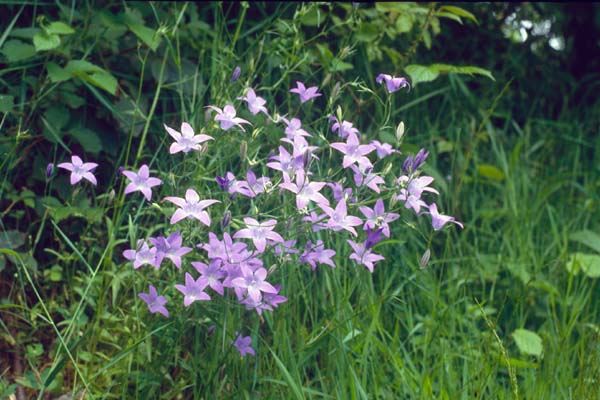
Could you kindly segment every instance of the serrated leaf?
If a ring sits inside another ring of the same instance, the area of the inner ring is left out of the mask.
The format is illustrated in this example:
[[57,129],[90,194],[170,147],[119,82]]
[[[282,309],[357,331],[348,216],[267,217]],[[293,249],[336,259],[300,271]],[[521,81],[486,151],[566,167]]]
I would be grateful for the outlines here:
[[600,235],[595,232],[588,230],[583,230],[581,231],[575,232],[569,235],[569,239],[583,244],[600,253]]
[[37,52],[42,51],[46,51],[51,50],[56,48],[60,45],[61,41],[59,36],[54,34],[47,34],[44,32],[39,32],[34,35],[33,40],[34,45]]
[[467,11],[462,8],[455,6],[447,5],[443,5],[445,6],[440,7],[440,11],[446,11],[457,16],[466,18],[471,20],[478,24],[478,21],[475,16],[471,13]]
[[14,96],[10,95],[0,95],[0,112],[7,113],[11,111],[14,105]]
[[481,176],[498,181],[502,181],[506,178],[505,177],[504,173],[498,168],[492,165],[484,164],[482,164],[478,166],[478,171]]
[[404,69],[411,79],[411,83],[413,87],[422,82],[429,82],[435,80],[439,75],[439,71],[434,70],[429,67],[420,65],[412,64],[404,68]]
[[596,278],[600,277],[600,255],[593,254],[579,253],[579,252],[570,255],[566,265],[567,270],[572,274],[577,275],[578,272],[581,271],[587,276],[591,278]]
[[525,329],[516,329],[512,334],[513,339],[514,339],[517,346],[522,353],[539,357],[542,355],[543,349],[542,340],[540,336],[536,333],[532,331]]
[[17,62],[31,57],[35,55],[36,51],[35,47],[29,44],[16,39],[5,42],[5,43],[0,51],[2,52],[10,63]]
[[73,137],[81,144],[85,151],[94,154],[98,154],[102,149],[102,143],[100,139],[96,133],[89,129],[85,128],[77,128],[69,131],[69,135]]
[[67,35],[75,33],[75,30],[68,25],[62,22],[58,21],[48,24],[50,25],[45,28],[46,33],[52,35],[50,34],[63,35]]
[[45,65],[48,72],[48,76],[52,83],[62,82],[71,79],[72,75],[67,71],[55,63],[53,62],[49,62]]

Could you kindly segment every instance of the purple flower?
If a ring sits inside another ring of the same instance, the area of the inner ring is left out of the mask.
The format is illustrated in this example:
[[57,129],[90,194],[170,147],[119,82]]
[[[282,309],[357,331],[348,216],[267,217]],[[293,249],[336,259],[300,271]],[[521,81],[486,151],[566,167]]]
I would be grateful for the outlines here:
[[386,74],[379,74],[376,78],[376,83],[380,84],[385,81],[388,92],[392,93],[404,87],[408,87],[408,90],[410,90],[410,85],[406,79],[402,77],[396,77]]
[[375,146],[378,158],[381,159],[396,152],[393,148],[389,143],[382,143],[377,140],[373,140],[372,139],[371,144]]
[[254,219],[249,217],[244,218],[244,223],[246,224],[247,228],[240,230],[233,235],[233,239],[242,238],[251,239],[256,248],[260,253],[264,252],[266,246],[267,240],[282,243],[284,240],[279,234],[273,231],[273,230],[277,223],[275,219],[268,220],[261,223]]
[[465,228],[461,222],[455,220],[455,218],[450,216],[439,214],[437,209],[437,205],[433,202],[429,207],[429,213],[432,217],[432,224],[433,228],[437,231],[441,229],[446,223],[451,222],[459,226],[463,229]]
[[155,266],[159,267],[165,257],[169,259],[174,263],[176,267],[180,269],[182,261],[181,257],[193,250],[192,248],[186,247],[182,247],[182,238],[179,231],[176,231],[167,238],[162,236],[155,238],[149,238],[149,240],[155,247],[157,251],[156,254]]
[[[260,316],[263,310],[273,311],[273,309],[278,307],[279,304],[287,301],[287,298],[276,293],[263,293],[261,301],[257,302],[254,301],[248,297],[241,302],[245,305],[247,309],[255,309]],[[274,286],[278,293],[282,285],[278,284]]]
[[228,191],[232,196],[237,193],[252,198],[256,197],[255,196],[247,182],[242,180],[236,180],[235,176],[231,172],[227,172],[225,177],[216,176],[215,180],[216,180],[220,187],[224,190]]
[[316,86],[310,87],[307,89],[303,83],[299,81],[296,81],[297,87],[290,90],[291,93],[297,93],[300,97],[301,103],[305,103],[307,101],[311,100],[311,99],[322,95],[321,93],[317,93],[318,87]]
[[310,241],[307,243],[306,248],[304,252],[300,258],[300,262],[307,263],[311,266],[312,270],[316,270],[316,263],[329,265],[334,268],[336,267],[334,262],[330,259],[336,255],[336,251],[329,249],[324,249],[324,244],[322,240],[318,240],[316,244],[313,245]]
[[338,132],[339,137],[344,138],[348,136],[349,134],[353,134],[358,135],[359,132],[358,129],[354,128],[352,123],[344,120],[341,125],[336,116],[332,116],[329,120],[330,122],[334,121],[336,122],[332,125],[331,132]]
[[53,163],[49,163],[47,166],[45,171],[46,179],[50,179],[54,171],[54,165]]
[[327,225],[322,222],[321,221],[327,217],[327,214],[323,213],[324,214],[318,215],[315,211],[311,211],[308,216],[303,217],[302,221],[308,222],[312,225],[312,229],[314,232],[322,230],[327,229]]
[[385,213],[383,201],[380,197],[376,203],[374,208],[372,209],[369,207],[363,206],[359,207],[360,210],[366,218],[367,218],[363,227],[364,230],[368,229],[376,229],[381,228],[383,233],[386,237],[390,237],[390,231],[388,223],[392,222],[399,218],[399,214],[393,213]]
[[238,66],[237,65],[232,74],[232,79],[231,77],[232,83],[237,81],[241,73],[241,68]]
[[370,248],[364,243],[357,243],[349,239],[348,242],[354,251],[349,258],[366,267],[372,273],[374,268],[374,263],[384,259],[384,257],[380,255],[371,252]]
[[175,288],[184,294],[184,306],[187,307],[191,304],[196,301],[206,301],[211,299],[209,295],[203,291],[209,283],[201,278],[194,280],[190,274],[186,272],[185,277],[185,285],[175,285]]
[[262,296],[262,292],[275,294],[279,291],[265,280],[267,275],[267,270],[264,268],[259,268],[254,271],[247,265],[241,265],[240,269],[242,275],[232,280],[231,282],[233,286],[241,289],[245,289],[249,298],[253,301],[256,302],[260,301]]
[[237,331],[236,333],[237,337],[233,343],[234,347],[240,352],[241,357],[243,357],[247,355],[248,354],[255,355],[255,351],[250,345],[252,340],[250,336],[242,337],[240,333],[240,335],[237,335]]
[[266,177],[262,177],[257,179],[256,176],[252,170],[248,170],[246,175],[247,179],[246,182],[251,191],[254,196],[261,193],[265,192],[267,188],[271,185],[270,182],[270,178]]
[[213,140],[214,138],[208,135],[200,134],[196,135],[190,124],[183,122],[181,126],[181,133],[169,127],[165,124],[163,124],[165,129],[176,142],[172,143],[169,150],[170,154],[174,154],[183,151],[185,154],[192,150],[201,150],[201,145],[199,144],[209,140]]
[[224,295],[224,288],[221,279],[223,279],[226,275],[225,271],[223,271],[222,266],[223,263],[221,259],[213,259],[208,265],[204,263],[200,262],[191,262],[192,266],[201,274],[199,280],[202,280],[216,292],[222,296]]
[[127,194],[137,191],[142,192],[148,202],[151,200],[152,192],[151,188],[158,185],[162,184],[161,180],[157,178],[149,176],[149,170],[148,166],[144,164],[140,168],[137,174],[132,171],[125,170],[121,173],[125,176],[131,181],[126,187],[124,193]]
[[362,224],[362,220],[358,217],[352,216],[347,215],[347,211],[346,200],[342,198],[338,203],[335,210],[327,206],[318,203],[319,206],[330,218],[327,223],[327,227],[332,230],[337,231],[344,229],[350,232],[355,236],[357,236],[357,231],[352,227]]
[[261,97],[257,96],[255,92],[252,88],[249,88],[245,96],[243,97],[238,97],[238,100],[243,100],[247,102],[248,108],[250,112],[254,115],[259,114],[257,113],[262,112],[268,116],[268,112],[265,106],[266,100]]
[[156,259],[157,249],[153,247],[154,248],[149,248],[148,244],[142,239],[138,239],[136,249],[131,249],[123,251],[123,255],[127,260],[133,261],[133,265],[134,269],[137,269],[143,265],[148,264],[156,268],[160,267],[156,265]]
[[331,188],[333,193],[333,197],[335,201],[339,201],[344,198],[347,199],[352,199],[349,201],[353,202],[354,199],[352,197],[353,192],[352,188],[346,188],[344,189],[342,185],[340,183],[336,182],[329,182],[331,183],[327,183],[327,186]]
[[356,134],[350,133],[349,132],[346,143],[339,142],[330,144],[332,145],[330,146],[344,154],[342,167],[346,168],[355,163],[364,168],[373,166],[369,160],[365,155],[370,153],[375,150],[375,146],[371,144],[364,145],[360,145],[359,140]]
[[93,185],[97,185],[97,181],[95,177],[92,172],[98,165],[97,163],[84,163],[79,156],[73,155],[71,158],[71,163],[62,163],[58,164],[58,168],[67,169],[65,170],[71,171],[70,180],[70,184],[74,185],[83,179],[85,179],[92,183]]
[[322,195],[318,192],[326,185],[326,182],[309,182],[308,177],[305,177],[303,169],[296,172],[296,183],[292,183],[286,175],[284,175],[284,183],[279,184],[281,188],[288,190],[296,194],[296,203],[298,209],[302,209],[308,205],[309,201],[314,201],[320,205],[329,205],[329,201]]
[[290,143],[293,143],[293,141],[296,136],[300,136],[311,137],[311,136],[308,132],[301,128],[301,120],[297,118],[293,118],[290,120],[282,117],[281,119],[285,122],[287,126],[285,130],[286,136]]
[[221,201],[210,199],[201,201],[196,191],[192,189],[187,189],[185,199],[177,197],[166,197],[163,199],[173,203],[179,207],[171,217],[170,224],[174,224],[183,219],[188,218],[195,218],[207,226],[210,226],[211,222],[210,217],[204,209],[213,204],[218,203]]
[[275,244],[274,250],[274,254],[278,256],[282,256],[284,253],[287,254],[295,254],[299,253],[299,250],[294,247],[297,241],[295,240],[288,240],[286,241],[279,243],[281,244],[273,243],[268,243],[271,244]]
[[289,177],[293,176],[299,170],[303,168],[303,155],[296,156],[292,156],[283,146],[279,146],[279,155],[275,155],[270,158],[271,161],[265,165],[270,168],[280,171],[285,175]]
[[410,156],[407,157],[403,163],[402,170],[404,174],[411,174],[417,170],[426,160],[429,154],[423,147],[417,154],[414,158]]
[[228,130],[235,125],[237,126],[245,132],[245,130],[241,124],[251,124],[246,120],[236,117],[236,112],[235,108],[231,105],[227,105],[221,110],[220,108],[213,106],[208,106],[206,107],[218,112],[214,120],[220,122],[220,127],[225,130]]
[[381,193],[378,185],[385,184],[385,180],[381,177],[372,172],[373,167],[368,167],[364,168],[353,164],[352,163],[351,168],[354,172],[354,180],[357,187],[365,185],[377,193]]
[[403,175],[396,180],[396,183],[405,186],[400,189],[400,194],[396,196],[396,199],[405,201],[405,208],[412,208],[417,214],[421,207],[427,207],[427,204],[421,200],[421,196],[424,191],[432,192],[439,195],[438,191],[427,186],[434,180],[431,176],[426,176],[413,178]]
[[149,293],[139,293],[138,295],[141,299],[145,301],[147,305],[150,312],[154,314],[158,312],[168,318],[169,316],[169,311],[163,306],[168,302],[164,296],[159,296],[156,289],[153,285],[149,285]]

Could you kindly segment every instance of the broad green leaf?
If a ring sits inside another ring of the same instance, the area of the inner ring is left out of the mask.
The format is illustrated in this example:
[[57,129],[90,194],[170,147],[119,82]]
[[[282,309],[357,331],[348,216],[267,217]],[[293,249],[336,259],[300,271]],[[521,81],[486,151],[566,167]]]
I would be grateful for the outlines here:
[[72,129],[67,133],[73,137],[81,144],[85,151],[94,154],[98,154],[102,149],[102,144],[100,139],[96,133],[89,129],[85,128],[75,128],[77,129]]
[[398,17],[395,22],[395,26],[398,33],[405,33],[410,32],[413,28],[414,21],[414,17],[410,14],[406,13],[401,13]]
[[423,31],[423,41],[425,45],[428,50],[431,49],[432,43],[431,35],[428,30],[427,29]]
[[342,61],[336,58],[331,61],[331,64],[330,71],[333,72],[343,71],[353,69],[353,65],[349,63],[345,62]]
[[516,329],[512,334],[513,339],[514,339],[517,346],[521,352],[529,355],[533,355],[539,357],[542,355],[543,349],[542,340],[540,336],[536,333],[532,331],[525,329]]
[[14,96],[10,95],[0,95],[0,112],[7,113],[11,111],[14,105]]
[[37,33],[41,32],[41,28],[15,28],[17,29],[13,29],[8,36],[32,40]]
[[471,13],[459,7],[449,5],[445,5],[441,7],[440,6],[440,11],[446,11],[457,16],[466,18],[470,19],[476,23],[478,24],[478,22],[475,16]]
[[47,62],[46,66],[50,80],[53,83],[62,82],[68,80],[72,77],[71,73],[70,73],[55,63],[53,62]]
[[44,116],[53,129],[59,131],[66,126],[68,122],[70,117],[70,113],[64,106],[59,103],[59,104],[53,106],[47,110],[44,114]]
[[504,181],[505,177],[504,173],[498,168],[494,166],[486,164],[482,164],[478,166],[478,171],[481,176],[491,179],[499,181]]
[[85,60],[72,60],[67,63],[65,70],[74,75],[79,75],[83,73],[106,72],[104,69],[96,65]]
[[5,42],[5,43],[0,51],[2,52],[10,63],[17,62],[31,57],[35,55],[36,51],[35,47],[29,44],[16,39]]
[[118,84],[116,79],[112,75],[107,72],[99,72],[97,73],[93,73],[88,76],[88,80],[93,84],[98,87],[105,90],[115,96]]
[[585,275],[591,278],[596,278],[600,277],[600,255],[595,254],[591,254],[581,253],[578,252],[570,255],[566,265],[567,271],[575,275],[581,270]]
[[322,12],[317,5],[313,5],[301,18],[301,22],[303,25],[316,27],[320,26],[323,22],[327,13]]
[[569,239],[583,244],[600,253],[600,235],[595,232],[588,230],[583,230],[581,231],[575,232],[569,235]]
[[51,34],[49,35],[43,32],[38,32],[33,38],[34,47],[37,52],[51,50],[57,48],[61,43],[59,35]]
[[439,71],[432,69],[429,67],[420,65],[412,64],[405,67],[405,71],[410,77],[412,86],[415,86],[419,83],[423,82],[427,82],[435,80],[439,75]]
[[46,33],[50,35],[54,34],[61,35],[67,35],[75,33],[75,30],[68,25],[62,22],[58,21],[49,24],[49,26],[45,28]]
[[447,12],[440,11],[435,13],[436,16],[441,17],[448,18],[453,20],[461,24],[462,26],[462,19],[458,16],[454,14]]
[[375,24],[367,22],[363,22],[359,27],[355,35],[356,40],[360,42],[371,42],[376,39],[379,34],[380,30]]

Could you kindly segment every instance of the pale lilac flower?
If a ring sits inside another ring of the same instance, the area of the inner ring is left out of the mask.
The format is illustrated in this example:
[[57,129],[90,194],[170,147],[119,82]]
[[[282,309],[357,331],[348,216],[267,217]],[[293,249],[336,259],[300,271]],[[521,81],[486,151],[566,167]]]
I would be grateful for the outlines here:
[[[287,301],[287,298],[276,293],[263,293],[262,299],[257,302],[248,297],[244,299],[241,303],[245,305],[247,309],[255,309],[260,316],[263,310],[273,311],[273,309],[278,307],[279,304]],[[274,285],[275,289],[279,292],[282,285],[278,284]]]
[[308,132],[301,128],[301,120],[297,118],[293,118],[289,120],[283,117],[280,119],[285,122],[287,126],[284,132],[289,140],[291,144],[296,136],[300,136],[311,137],[311,136]]
[[237,180],[232,172],[227,172],[225,177],[216,176],[215,179],[219,185],[222,189],[228,191],[232,197],[237,193],[252,198],[256,196],[252,191],[249,185],[246,181],[241,180]]
[[149,248],[149,246],[142,238],[137,241],[136,249],[131,249],[123,251],[123,256],[128,260],[133,261],[133,265],[134,269],[138,269],[143,265],[148,264],[158,268],[156,263],[156,259],[157,249],[153,247],[154,248]]
[[338,202],[342,199],[350,199],[351,202],[356,199],[352,197],[353,192],[353,188],[346,188],[344,189],[342,185],[340,183],[336,182],[329,182],[331,183],[327,183],[327,186],[331,188],[333,193],[333,197],[336,202]]
[[329,265],[334,268],[336,267],[335,263],[330,259],[336,255],[336,251],[330,249],[326,249],[322,240],[318,240],[315,245],[311,243],[313,242],[308,241],[304,252],[300,258],[300,262],[307,263],[310,265],[312,270],[316,270],[316,263]]
[[317,93],[318,87],[316,86],[311,87],[307,88],[305,86],[301,81],[296,81],[297,87],[290,90],[291,93],[296,93],[300,96],[301,104],[314,98],[322,95],[321,93]]
[[71,158],[71,163],[62,163],[58,164],[58,168],[67,169],[65,170],[71,171],[70,180],[70,184],[74,185],[83,179],[85,179],[92,183],[93,185],[97,185],[97,181],[95,177],[92,172],[99,165],[96,163],[84,163],[79,156],[73,155]]
[[185,199],[177,197],[166,197],[163,199],[171,202],[179,207],[172,216],[170,222],[171,225],[176,223],[181,220],[187,218],[195,218],[207,226],[210,226],[211,222],[210,217],[204,209],[213,204],[218,203],[221,201],[210,199],[201,201],[196,191],[190,188],[186,192]]
[[408,87],[408,90],[410,90],[410,85],[406,79],[402,77],[396,77],[386,74],[381,74],[377,76],[376,81],[379,85],[384,81],[385,81],[388,93],[392,93],[404,87]]
[[308,177],[305,177],[304,170],[298,170],[296,173],[296,183],[292,183],[286,175],[284,175],[284,182],[280,184],[281,188],[288,190],[296,194],[296,203],[298,209],[302,209],[308,205],[309,201],[314,201],[320,205],[329,205],[329,201],[322,195],[318,192],[326,185],[326,182],[309,182]]
[[245,217],[244,222],[247,227],[236,232],[233,236],[234,239],[241,238],[251,239],[258,252],[262,253],[265,249],[268,240],[275,242],[282,243],[284,240],[278,233],[273,231],[277,223],[275,219],[268,220],[261,223],[254,219],[249,217]]
[[176,267],[180,269],[182,261],[181,257],[193,250],[189,247],[182,247],[182,238],[178,230],[167,237],[160,236],[156,238],[149,238],[149,240],[155,247],[157,249],[155,265],[159,267],[165,257],[169,259],[174,263]]
[[385,180],[380,176],[372,172],[373,168],[369,166],[365,168],[359,165],[358,168],[355,164],[351,164],[351,169],[355,172],[353,177],[356,185],[358,187],[365,185],[377,193],[381,193],[378,185],[385,184]]
[[248,108],[250,112],[254,115],[259,114],[257,113],[262,112],[268,116],[268,112],[265,106],[266,102],[264,98],[258,96],[257,97],[255,91],[250,87],[244,97],[238,97],[238,100],[243,100],[247,102]]
[[385,213],[383,201],[380,197],[376,203],[374,208],[372,209],[369,207],[363,206],[359,207],[360,210],[366,218],[367,218],[363,227],[364,230],[368,229],[376,229],[380,228],[386,237],[390,237],[390,231],[388,223],[392,222],[399,218],[399,214],[393,213]]
[[371,144],[375,146],[377,155],[379,159],[382,159],[396,152],[393,148],[389,143],[382,143],[377,140],[373,140],[372,139]]
[[233,343],[234,347],[240,352],[241,357],[243,357],[247,355],[248,354],[255,355],[255,351],[250,345],[252,340],[250,336],[242,337],[240,333],[238,336],[236,331],[236,333],[237,337]]
[[222,268],[223,261],[217,258],[210,261],[208,265],[204,263],[200,262],[191,262],[192,265],[201,275],[199,279],[206,283],[216,292],[222,296],[224,295],[224,288],[221,280],[226,276],[225,272]]
[[235,108],[231,105],[227,105],[221,110],[220,108],[213,106],[208,106],[206,107],[218,112],[214,120],[220,122],[220,127],[225,130],[228,130],[235,125],[237,126],[245,132],[245,130],[241,124],[250,124],[250,122],[242,118],[236,117],[236,112]]
[[418,198],[420,198],[423,192],[426,191],[440,195],[436,189],[434,189],[428,186],[433,182],[434,178],[430,176],[422,176],[415,178],[411,179],[408,184],[407,189],[410,194]]
[[303,169],[303,155],[296,156],[292,156],[283,146],[279,146],[279,155],[275,155],[269,158],[272,160],[265,165],[268,167],[280,171],[285,175],[289,177],[293,177],[297,170]]
[[358,135],[359,132],[357,128],[353,127],[352,123],[344,120],[341,124],[336,117],[333,116],[329,118],[330,123],[334,121],[336,122],[332,125],[331,132],[338,132],[338,136],[342,138],[346,138],[349,134],[353,134]]
[[201,147],[200,143],[215,139],[209,135],[201,134],[196,135],[190,124],[183,122],[181,126],[181,133],[163,123],[165,129],[176,142],[172,143],[169,150],[170,154],[174,154],[183,151],[185,154],[192,150],[200,151]]
[[433,202],[429,207],[429,213],[432,217],[432,224],[433,228],[437,231],[441,229],[446,223],[451,222],[455,224],[464,229],[463,223],[456,221],[454,217],[443,215],[438,213],[437,205]]
[[247,294],[253,301],[257,302],[261,300],[262,292],[275,294],[279,291],[269,283],[265,281],[267,274],[267,270],[264,268],[259,268],[254,271],[247,265],[241,265],[240,270],[242,275],[232,280],[231,282],[233,286],[245,290]]
[[287,254],[295,254],[299,253],[299,250],[295,248],[296,240],[288,240],[277,244],[276,242],[270,243],[267,244],[274,245],[275,245],[274,250],[274,254],[278,256],[282,256],[284,253]]
[[371,144],[361,145],[356,134],[350,133],[347,138],[346,144],[342,142],[332,143],[330,146],[344,154],[342,166],[346,168],[355,163],[364,168],[372,166],[371,162],[369,160],[365,155],[370,153],[375,150],[375,146]]
[[374,263],[375,263],[386,258],[382,256],[371,252],[370,247],[367,247],[365,243],[357,243],[349,239],[348,242],[354,251],[349,258],[364,266],[372,273],[374,268]]
[[251,191],[253,195],[257,195],[261,193],[265,192],[270,185],[270,178],[266,177],[262,177],[257,179],[256,176],[252,170],[248,170],[246,175],[247,179],[246,182]]
[[355,236],[357,236],[357,231],[352,227],[362,224],[362,220],[360,218],[353,216],[349,216],[347,213],[347,209],[346,200],[342,198],[338,203],[335,210],[327,206],[322,204],[318,204],[319,206],[330,218],[327,223],[327,227],[332,230],[337,231],[344,229],[350,232]]
[[153,285],[149,285],[149,293],[139,293],[138,295],[142,300],[146,302],[148,308],[151,313],[160,313],[168,318],[169,316],[169,311],[163,306],[168,302],[164,296],[159,296],[156,289]]
[[314,211],[311,211],[308,216],[303,217],[302,221],[308,222],[312,225],[311,228],[314,232],[322,230],[327,229],[327,228],[326,224],[322,222],[327,216],[328,215],[324,213],[319,215]]
[[241,68],[238,66],[236,66],[232,74],[232,79],[231,77],[232,83],[237,81],[238,80],[241,73]]
[[201,278],[194,280],[190,274],[186,272],[185,277],[185,285],[174,285],[177,290],[184,294],[184,306],[187,307],[191,304],[196,301],[206,301],[212,299],[204,290],[209,283]]
[[127,185],[124,191],[124,194],[128,194],[133,192],[138,191],[142,192],[148,202],[151,200],[152,192],[152,187],[163,184],[159,178],[151,177],[150,178],[148,165],[144,164],[140,168],[137,174],[135,172],[126,170],[122,171],[122,174],[128,178],[131,182]]
[[400,189],[400,194],[396,196],[396,199],[405,201],[405,208],[413,208],[414,211],[418,213],[421,207],[427,207],[427,204],[421,200],[421,196],[424,191],[432,192],[439,195],[438,191],[428,186],[434,179],[433,177],[427,176],[413,178],[403,175],[396,180],[396,183],[402,186],[407,186]]

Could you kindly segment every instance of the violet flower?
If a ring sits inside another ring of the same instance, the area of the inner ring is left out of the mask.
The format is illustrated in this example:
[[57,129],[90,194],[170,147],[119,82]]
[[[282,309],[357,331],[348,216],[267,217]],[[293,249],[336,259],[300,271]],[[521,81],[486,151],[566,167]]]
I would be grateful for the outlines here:
[[305,102],[317,97],[321,96],[322,94],[317,92],[318,88],[317,86],[306,88],[302,82],[296,81],[297,87],[290,90],[291,93],[297,93],[300,97],[301,103],[305,103]]
[[183,122],[181,126],[181,133],[163,123],[165,129],[176,142],[171,144],[169,151],[170,154],[175,154],[182,151],[186,153],[192,150],[200,151],[201,147],[200,143],[215,139],[209,135],[201,134],[196,135],[190,124]]
[[330,249],[326,249],[322,240],[318,240],[314,245],[309,240],[306,246],[304,253],[300,257],[300,262],[307,263],[310,265],[312,270],[316,270],[316,263],[328,265],[334,268],[336,267],[335,263],[330,259],[336,255],[336,251]]
[[237,81],[238,80],[241,73],[241,68],[238,66],[236,66],[232,74],[232,75],[231,79],[232,83]]
[[255,351],[250,345],[252,340],[250,336],[242,337],[240,333],[239,336],[236,331],[236,337],[235,341],[232,342],[234,346],[240,353],[241,357],[243,357],[247,355],[248,354],[255,355]]
[[433,228],[437,231],[441,229],[446,223],[451,222],[455,224],[464,229],[464,227],[462,223],[458,221],[453,217],[445,215],[439,214],[436,203],[432,203],[429,207],[429,213],[432,217],[432,224]]
[[259,253],[263,253],[265,249],[268,239],[269,241],[281,243],[285,241],[278,233],[273,231],[277,223],[275,219],[268,220],[261,223],[254,219],[249,217],[247,217],[243,219],[247,227],[236,232],[233,236],[234,239],[241,238],[251,239],[256,248]]
[[267,270],[264,268],[259,268],[254,271],[249,267],[243,264],[240,268],[241,276],[231,281],[232,285],[243,290],[244,288],[247,294],[252,300],[256,302],[260,301],[262,292],[270,293],[274,294],[278,292],[272,285],[265,280],[267,276]]
[[221,280],[226,276],[225,270],[223,272],[222,265],[223,263],[221,259],[213,259],[208,265],[204,263],[200,262],[191,262],[192,265],[201,275],[199,279],[206,283],[216,292],[222,296],[224,295],[224,287]]
[[390,229],[388,223],[392,222],[399,218],[399,214],[393,213],[385,213],[383,201],[380,197],[372,210],[370,207],[364,206],[359,207],[360,210],[366,218],[367,218],[363,227],[364,230],[369,229],[376,229],[381,228],[383,233],[386,237],[390,237]]
[[190,274],[186,272],[185,277],[185,285],[179,285],[181,284],[174,285],[177,290],[184,294],[184,306],[187,307],[196,301],[206,301],[212,299],[204,290],[209,283],[201,278],[194,280]]
[[410,85],[406,79],[402,77],[396,77],[386,74],[380,74],[376,77],[376,81],[379,85],[385,80],[387,90],[390,94],[404,87],[408,87],[409,92],[410,90]]
[[164,296],[159,296],[156,289],[153,285],[149,285],[149,293],[139,293],[138,295],[142,300],[146,302],[148,308],[151,313],[160,313],[168,318],[169,316],[169,311],[163,306],[168,302]]
[[181,257],[193,250],[189,247],[182,247],[182,238],[179,231],[174,232],[166,238],[162,236],[155,238],[149,238],[149,240],[155,247],[157,251],[156,254],[156,259],[155,264],[159,267],[165,257],[171,260],[179,270],[181,267],[182,261]]
[[128,178],[131,182],[127,185],[124,191],[124,194],[128,194],[133,192],[138,191],[142,192],[148,202],[151,200],[152,192],[152,187],[157,186],[162,184],[162,180],[154,177],[150,177],[149,172],[149,167],[145,164],[139,168],[138,174],[132,171],[125,170],[121,173]]
[[362,224],[362,220],[358,217],[352,216],[347,215],[347,211],[346,200],[342,198],[338,203],[335,210],[325,205],[319,204],[319,206],[330,218],[327,223],[327,227],[332,230],[337,231],[344,229],[350,232],[355,236],[357,236],[357,231],[352,227]]
[[299,210],[307,206],[311,200],[320,205],[329,206],[329,201],[319,192],[326,184],[326,182],[309,182],[308,177],[305,177],[303,169],[296,172],[296,183],[292,183],[286,175],[284,175],[284,182],[280,184],[281,188],[288,190],[296,194],[296,205]]
[[266,102],[264,98],[257,96],[255,92],[252,88],[249,88],[246,93],[245,97],[239,97],[236,99],[246,101],[248,106],[249,111],[254,115],[259,114],[257,113],[262,112],[268,116],[268,112],[265,106]]
[[70,180],[70,184],[74,185],[83,179],[85,179],[92,183],[93,185],[97,185],[97,181],[95,177],[92,172],[94,169],[98,167],[98,164],[92,162],[84,163],[79,156],[73,155],[71,158],[71,163],[61,163],[56,167],[71,171]]
[[372,166],[371,162],[369,160],[365,155],[370,153],[375,150],[375,146],[371,144],[361,145],[356,134],[350,133],[349,132],[346,143],[341,142],[331,143],[331,147],[343,153],[344,155],[342,166],[346,168],[355,163],[364,168]]
[[348,242],[354,251],[349,258],[364,266],[372,273],[374,269],[374,263],[375,263],[386,258],[382,256],[371,252],[370,247],[367,247],[365,243],[357,243],[349,239]]
[[157,249],[153,247],[154,248],[149,248],[149,246],[142,238],[137,241],[136,249],[131,249],[123,251],[123,256],[128,260],[133,262],[133,268],[137,269],[146,264],[153,265],[156,269],[160,267],[156,265],[156,257]]
[[373,140],[372,139],[371,144],[375,146],[377,155],[379,159],[381,159],[385,158],[385,157],[397,152],[389,143],[382,143],[377,140]]
[[358,135],[359,132],[357,128],[353,127],[352,123],[344,120],[340,123],[337,118],[338,117],[333,116],[329,118],[330,123],[331,122],[335,121],[331,128],[332,133],[338,131],[338,136],[342,138],[346,138],[349,134],[353,134]]
[[231,105],[226,105],[223,110],[217,107],[213,106],[208,106],[206,107],[218,112],[214,120],[220,122],[220,127],[225,130],[228,130],[235,125],[245,132],[244,127],[240,124],[247,124],[251,125],[249,121],[238,117],[236,117],[236,112],[235,108]]
[[210,217],[204,209],[209,206],[216,203],[220,203],[220,201],[212,199],[201,201],[196,191],[190,188],[186,192],[185,199],[177,197],[166,197],[163,199],[171,202],[179,207],[172,216],[169,223],[172,225],[186,218],[193,218],[198,220],[207,226],[210,226],[211,222]]

